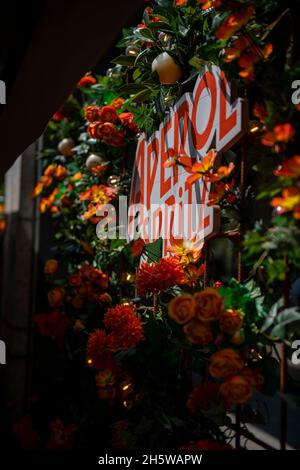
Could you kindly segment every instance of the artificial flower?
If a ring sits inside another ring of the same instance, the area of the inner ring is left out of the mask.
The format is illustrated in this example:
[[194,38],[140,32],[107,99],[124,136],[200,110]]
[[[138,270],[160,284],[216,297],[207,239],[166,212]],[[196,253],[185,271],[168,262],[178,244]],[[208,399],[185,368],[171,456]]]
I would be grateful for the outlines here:
[[110,106],[114,107],[115,109],[119,109],[123,107],[124,103],[124,99],[120,97],[118,98],[113,99],[111,103],[110,102]]
[[205,346],[213,342],[213,335],[210,324],[207,322],[205,323],[194,317],[191,321],[184,325],[183,329],[187,337],[188,341],[194,344],[199,344],[197,345]]
[[228,309],[224,311],[223,312],[220,317],[219,320],[220,329],[224,332],[228,334],[232,335],[239,329],[240,329],[243,324],[243,316],[238,310],[232,309]]
[[112,334],[108,334],[102,329],[97,329],[89,335],[87,345],[87,359],[89,364],[93,367],[98,369],[102,369],[111,368],[113,361],[113,354],[116,350],[114,338]]
[[209,372],[211,376],[217,379],[225,379],[229,377],[242,371],[244,367],[244,362],[240,355],[231,348],[227,348],[219,351],[214,354],[211,358],[211,362],[209,366]]
[[243,404],[248,401],[251,397],[253,392],[251,387],[249,383],[246,378],[241,375],[234,375],[228,378],[220,387],[220,394],[224,400],[228,405],[233,404]]
[[132,306],[121,304],[109,309],[108,309],[104,317],[104,324],[107,330],[111,331],[113,335],[115,344],[118,349],[126,349],[134,347],[140,342],[144,340],[143,326],[141,318],[137,316]]
[[283,189],[282,193],[282,197],[276,197],[271,200],[271,205],[276,208],[278,214],[282,214],[286,212],[293,211],[293,215],[295,219],[300,219],[300,188],[294,186],[290,186]]
[[276,169],[274,171],[274,175],[276,176],[280,176],[288,178],[299,178],[300,176],[300,155],[295,155],[295,156],[284,160],[280,166]]
[[54,259],[51,259],[47,260],[44,266],[44,273],[47,274],[51,275],[55,274],[58,268],[58,261]]
[[253,5],[248,5],[229,15],[217,29],[215,32],[216,37],[221,40],[228,39],[233,36],[236,32],[246,25],[255,12],[255,9]]
[[85,108],[84,112],[84,116],[86,120],[90,122],[94,122],[98,121],[99,115],[99,110],[98,106],[94,105],[87,105]]
[[213,321],[218,319],[223,311],[224,306],[223,300],[219,295],[215,289],[211,288],[207,288],[202,291],[194,294],[195,310],[195,314],[198,319],[205,322]]
[[177,258],[173,257],[166,257],[168,258],[163,258],[157,263],[153,263],[143,262],[138,272],[136,279],[136,284],[139,295],[151,294],[161,292],[173,286],[182,284],[186,281],[183,269]]
[[108,105],[106,105],[101,108],[98,113],[99,118],[101,123],[114,123],[117,121],[118,117],[115,107]]
[[189,396],[186,405],[189,411],[195,413],[197,410],[204,411],[208,410],[213,404],[218,404],[220,400],[219,391],[221,385],[215,382],[210,381],[202,383],[195,388]]
[[218,153],[214,150],[210,150],[203,158],[200,162],[195,163],[188,171],[192,173],[187,179],[187,183],[191,185],[192,184],[199,179],[203,178],[208,176],[214,165],[215,160]]
[[64,303],[66,292],[64,288],[60,286],[54,288],[48,292],[48,300],[51,307],[59,307],[63,305]]
[[97,81],[94,77],[89,74],[86,74],[86,75],[82,77],[78,83],[78,86],[83,87],[91,87],[89,86],[94,85],[98,82]]
[[192,295],[188,294],[183,294],[172,299],[168,306],[168,313],[171,318],[181,325],[185,324],[193,318],[195,314],[194,309],[194,300]]

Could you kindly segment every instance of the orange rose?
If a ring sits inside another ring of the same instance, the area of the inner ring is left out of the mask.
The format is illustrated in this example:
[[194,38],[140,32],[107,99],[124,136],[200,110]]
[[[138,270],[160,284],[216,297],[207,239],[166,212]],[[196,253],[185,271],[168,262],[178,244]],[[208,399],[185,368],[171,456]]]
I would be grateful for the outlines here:
[[124,99],[122,98],[115,98],[110,104],[110,106],[114,107],[116,109],[121,109],[124,104]]
[[220,390],[220,395],[224,398],[225,403],[230,404],[242,404],[249,400],[252,394],[252,389],[249,383],[242,375],[236,375],[231,377],[225,382],[221,385]]
[[114,124],[109,122],[104,122],[106,123],[100,124],[99,133],[100,138],[107,140],[111,138],[115,131],[115,126]]
[[99,116],[98,117],[99,110],[98,106],[93,105],[89,105],[85,107],[84,114],[85,119],[90,122],[94,122],[97,121]]
[[58,165],[55,171],[55,176],[58,180],[62,180],[66,177],[68,173],[67,169],[63,166],[62,165]]
[[112,297],[106,292],[102,294],[101,294],[98,299],[100,303],[111,303],[112,301]]
[[201,292],[197,292],[194,296],[196,317],[203,321],[210,321],[215,320],[219,318],[223,310],[223,300],[218,294],[215,289],[207,288]]
[[119,114],[119,118],[122,124],[126,126],[126,125],[130,124],[133,120],[133,114],[130,112],[124,112]]
[[102,137],[101,129],[102,125],[100,122],[92,122],[88,125],[87,130],[87,132],[92,138],[97,139],[95,138],[101,139]]
[[194,302],[193,297],[189,294],[185,294],[180,296],[179,296],[172,299],[168,306],[168,313],[171,318],[181,325],[186,323],[191,320],[194,316]]
[[58,268],[58,264],[57,260],[53,259],[48,259],[50,260],[47,260],[44,266],[44,273],[47,274],[53,275],[57,270]]
[[240,355],[230,348],[227,348],[217,352],[212,356],[211,361],[209,368],[209,372],[212,377],[219,379],[225,379],[232,375],[236,374],[242,371],[244,367],[244,362]]
[[187,336],[187,338],[190,342],[195,344],[206,345],[210,344],[213,340],[213,335],[209,324],[202,322],[196,319],[192,319],[190,322],[185,325],[183,329]]
[[118,117],[117,114],[115,107],[107,105],[105,106],[104,106],[100,109],[98,114],[101,122],[104,123],[108,122],[113,123],[115,123],[116,122]]
[[226,333],[232,335],[242,326],[243,322],[243,318],[242,314],[238,311],[233,309],[226,309],[221,315],[219,322],[221,330],[222,330]]
[[53,180],[53,177],[44,175],[42,176],[41,177],[39,183],[46,187],[48,187],[52,184]]
[[66,293],[64,288],[60,287],[56,287],[48,292],[48,300],[51,307],[58,307],[63,305],[65,296]]
[[123,131],[115,130],[112,134],[106,141],[108,144],[114,147],[121,147],[125,145],[125,135]]
[[253,389],[260,389],[264,382],[264,378],[263,376],[257,369],[245,368],[242,373],[242,375],[248,382]]

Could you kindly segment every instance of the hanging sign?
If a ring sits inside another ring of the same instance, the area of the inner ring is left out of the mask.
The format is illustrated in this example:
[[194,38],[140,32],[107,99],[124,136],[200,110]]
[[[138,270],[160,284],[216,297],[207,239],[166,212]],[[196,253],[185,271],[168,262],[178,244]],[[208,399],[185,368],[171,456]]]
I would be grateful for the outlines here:
[[[209,237],[218,230],[218,208],[207,206],[212,183],[199,179],[191,184],[187,181],[191,173],[187,170],[196,162],[200,162],[210,149],[215,149],[218,153],[227,150],[245,133],[247,109],[246,100],[234,97],[231,86],[227,81],[224,72],[214,64],[211,67],[205,67],[196,82],[193,93],[185,93],[177,102],[166,119],[161,123],[159,129],[148,138],[144,132],[138,139],[131,189],[128,224],[129,238],[134,239],[140,236],[147,243],[155,241],[159,238],[163,238],[163,253],[165,257],[174,239],[195,240],[199,246]],[[165,164],[171,156],[178,156],[182,165],[170,167]]]

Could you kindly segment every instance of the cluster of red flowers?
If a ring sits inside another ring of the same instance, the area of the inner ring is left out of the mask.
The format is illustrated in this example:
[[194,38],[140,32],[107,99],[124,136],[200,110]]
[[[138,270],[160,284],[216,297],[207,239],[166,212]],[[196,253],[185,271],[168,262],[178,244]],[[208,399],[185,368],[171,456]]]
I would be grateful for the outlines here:
[[118,350],[125,350],[134,347],[140,342],[144,340],[143,327],[141,318],[137,316],[135,311],[131,305],[120,304],[113,308],[108,309],[104,318],[104,323],[106,330],[102,329],[98,329],[89,335],[87,346],[87,351],[88,363],[97,369],[110,369],[114,368],[113,359],[113,354]]
[[46,336],[54,338],[57,342],[59,346],[63,346],[64,337],[67,330],[70,326],[70,322],[69,318],[58,309],[56,307],[50,314],[46,313],[37,314],[35,317],[35,321],[38,327],[39,332],[42,336]]
[[82,217],[84,220],[88,220],[93,223],[98,223],[101,217],[96,216],[97,211],[100,209],[103,204],[107,204],[109,202],[115,197],[116,193],[116,189],[108,186],[102,185],[92,185],[87,189],[79,194],[80,201],[88,201],[89,203],[87,207],[87,210],[83,213]]
[[182,264],[179,261],[177,257],[166,257],[168,258],[163,258],[157,263],[153,263],[143,262],[136,277],[136,285],[138,294],[143,296],[147,294],[151,294],[161,292],[166,290],[173,286],[183,284],[187,281]]
[[87,130],[88,133],[92,138],[99,139],[114,147],[121,147],[125,145],[125,140],[127,135],[131,137],[138,132],[139,128],[133,121],[133,114],[130,112],[124,112],[118,113],[118,109],[123,106],[124,102],[122,98],[119,98],[112,101],[110,105],[106,105],[99,109],[97,105],[88,105],[85,109],[85,117],[89,124]]
[[74,308],[81,309],[84,307],[86,301],[93,304],[103,304],[112,302],[109,294],[105,292],[108,286],[108,276],[97,268],[85,263],[80,268],[77,272],[73,273],[69,278],[69,285],[74,289],[75,293],[71,301]]

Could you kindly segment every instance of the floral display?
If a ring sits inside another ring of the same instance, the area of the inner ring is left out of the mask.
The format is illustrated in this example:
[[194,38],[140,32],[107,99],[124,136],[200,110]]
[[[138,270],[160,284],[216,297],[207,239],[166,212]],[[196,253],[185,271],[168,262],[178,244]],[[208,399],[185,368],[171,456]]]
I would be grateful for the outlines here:
[[[258,414],[261,423],[265,419],[257,403],[257,395],[274,395],[279,388],[279,363],[274,345],[283,341],[289,354],[292,341],[299,331],[300,314],[297,305],[289,305],[289,284],[299,278],[300,255],[299,242],[300,199],[299,110],[290,100],[290,83],[300,72],[300,62],[294,61],[288,26],[283,43],[278,40],[277,28],[287,19],[283,1],[158,0],[147,3],[140,23],[126,30],[118,45],[120,53],[103,77],[91,72],[82,77],[66,103],[52,117],[45,135],[45,145],[39,156],[43,169],[32,195],[45,219],[51,222],[51,252],[41,267],[45,278],[34,322],[41,357],[37,359],[36,371],[43,379],[34,382],[39,399],[32,405],[32,417],[16,425],[15,432],[22,446],[52,449],[86,448],[100,443],[99,428],[105,436],[101,445],[118,451],[143,449],[206,450],[232,450],[234,446],[232,413],[238,413],[243,432]],[[118,211],[119,196],[129,196],[135,148],[140,132],[154,133],[184,92],[192,92],[196,78],[205,65],[217,64],[237,84],[238,95],[248,99],[248,128],[243,138],[227,151],[217,153],[213,141],[201,160],[187,165],[183,149],[178,156],[171,149],[164,167],[180,171],[183,166],[188,173],[188,184],[201,182],[210,189],[208,205],[218,211],[220,224],[217,236],[200,247],[193,240],[170,240],[167,256],[162,257],[162,240],[147,242],[138,233],[132,241],[117,237],[122,228],[117,224],[115,237],[102,236],[111,230],[102,223],[108,202]],[[44,414],[48,422],[47,439],[39,440],[36,435],[40,422],[33,417]],[[55,373],[44,374],[44,357],[54,358]],[[56,397],[51,408],[47,408],[50,395]],[[30,429],[28,440],[24,439],[23,427]]]

